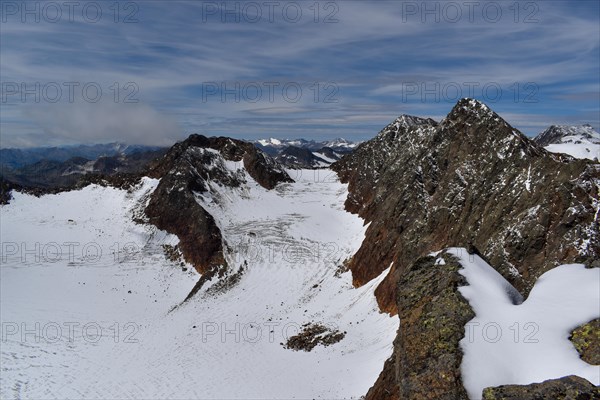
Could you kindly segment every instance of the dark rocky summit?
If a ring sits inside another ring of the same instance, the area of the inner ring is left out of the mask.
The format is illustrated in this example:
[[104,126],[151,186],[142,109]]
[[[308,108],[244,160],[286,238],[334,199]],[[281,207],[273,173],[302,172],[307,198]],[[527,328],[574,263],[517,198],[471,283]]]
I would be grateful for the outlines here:
[[470,241],[510,283],[526,295],[540,274],[561,263],[576,262],[591,263],[600,257],[600,237],[596,218],[600,173],[599,164],[547,152],[508,124],[486,106],[474,100],[464,99],[459,101],[446,118],[438,124],[431,120],[402,116],[382,130],[375,138],[359,146],[354,152],[332,166],[343,182],[349,182],[349,195],[346,202],[346,209],[358,214],[367,222],[371,222],[362,245],[350,262],[354,284],[359,287],[379,275],[393,262],[390,273],[377,289],[376,293],[381,310],[396,314],[397,281],[414,260],[431,252],[451,246],[465,247]]
[[202,282],[211,279],[215,273],[222,274],[227,267],[223,252],[225,244],[220,231],[214,219],[196,200],[196,196],[210,191],[211,185],[219,185],[237,187],[246,183],[244,175],[240,170],[233,172],[224,165],[226,161],[240,162],[251,177],[259,184],[267,189],[272,189],[280,182],[293,182],[285,171],[269,156],[257,149],[250,143],[222,137],[207,137],[194,134],[185,140],[174,145],[165,155],[149,168],[148,175],[154,178],[161,178],[160,183],[151,195],[145,211],[148,221],[161,229],[178,236],[180,240],[179,247],[186,261],[190,262],[203,275]]

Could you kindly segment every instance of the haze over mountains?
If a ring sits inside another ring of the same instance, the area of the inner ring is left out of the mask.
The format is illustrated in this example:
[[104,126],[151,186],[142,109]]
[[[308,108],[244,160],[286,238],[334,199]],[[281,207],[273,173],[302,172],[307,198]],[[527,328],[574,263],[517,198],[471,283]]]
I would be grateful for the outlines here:
[[[59,189],[33,191],[4,181],[1,231],[4,242],[1,275],[2,323],[26,320],[26,324],[80,322],[74,333],[82,338],[85,324],[95,320],[104,328],[97,342],[58,340],[20,341],[20,325],[12,326],[2,347],[2,397],[88,397],[267,398],[466,399],[539,398],[569,398],[573,392],[591,399],[600,396],[600,361],[597,357],[600,286],[600,165],[597,160],[548,151],[551,145],[585,146],[585,155],[594,151],[596,133],[587,128],[550,128],[533,140],[525,136],[486,105],[474,99],[461,99],[441,121],[402,114],[365,143],[264,140],[257,144],[230,138],[193,135],[124,172],[88,173],[77,184]],[[41,250],[37,257],[25,251],[51,239],[60,250],[62,243],[79,243],[75,253],[63,258]],[[114,322],[133,324],[136,344],[114,340]],[[505,334],[493,342],[487,334],[490,323]],[[96,243],[96,257],[89,259],[90,243]],[[127,161],[141,152],[115,156]],[[336,157],[330,168],[319,162]]]

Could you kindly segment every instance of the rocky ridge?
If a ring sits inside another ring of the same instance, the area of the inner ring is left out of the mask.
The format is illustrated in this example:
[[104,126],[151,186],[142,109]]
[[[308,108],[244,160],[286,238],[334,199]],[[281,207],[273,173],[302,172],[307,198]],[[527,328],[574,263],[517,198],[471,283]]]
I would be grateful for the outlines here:
[[599,214],[600,164],[549,152],[513,128],[485,105],[475,100],[462,99],[441,123],[417,117],[402,116],[387,126],[372,140],[363,144],[332,167],[349,187],[346,209],[359,215],[370,224],[361,248],[348,263],[353,275],[354,286],[361,286],[392,266],[389,274],[376,290],[380,310],[399,315],[401,323],[394,345],[394,353],[365,399],[466,399],[459,368],[462,354],[457,344],[464,335],[464,324],[472,317],[472,310],[456,289],[463,283],[456,262],[446,257],[446,265],[438,266],[428,254],[450,246],[466,247],[480,255],[526,296],[538,277],[546,271],[560,264],[578,262],[597,267],[600,256]]
[[381,310],[396,314],[397,283],[402,273],[417,258],[446,247],[474,245],[507,280],[526,295],[535,281],[543,272],[562,263],[575,262],[597,262],[600,251],[597,216],[599,207],[600,164],[550,153],[513,128],[485,105],[472,99],[462,99],[441,123],[416,117],[401,117],[382,130],[374,139],[359,146],[354,152],[332,166],[342,181],[349,183],[349,193],[346,203],[347,210],[359,214],[369,225],[363,245],[349,262],[355,286],[360,286],[377,276],[394,262],[391,271],[376,291]]
[[193,265],[203,276],[192,292],[196,292],[205,281],[210,279],[216,274],[222,275],[228,267],[223,253],[226,246],[219,228],[212,215],[201,206],[195,196],[210,193],[212,185],[238,187],[246,183],[242,169],[233,170],[227,167],[227,163],[236,163],[244,168],[255,181],[266,189],[273,189],[278,183],[293,182],[283,168],[270,157],[249,143],[222,137],[207,137],[195,134],[176,144],[160,159],[150,167],[147,173],[150,177],[160,179],[160,183],[150,197],[144,212],[148,222],[163,230],[176,235],[180,241],[178,246],[185,260]]

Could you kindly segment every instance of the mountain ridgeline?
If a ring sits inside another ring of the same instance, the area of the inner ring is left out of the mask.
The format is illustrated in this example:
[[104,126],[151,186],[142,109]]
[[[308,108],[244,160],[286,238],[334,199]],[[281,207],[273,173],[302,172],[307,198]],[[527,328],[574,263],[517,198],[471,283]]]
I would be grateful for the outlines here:
[[359,143],[346,140],[347,139],[339,138],[333,140],[320,142],[312,140],[298,139],[288,140],[271,138],[258,140],[253,142],[257,147],[273,157],[277,161],[287,167],[296,169],[301,168],[324,168],[328,167],[334,162],[340,159],[345,155],[351,153]]
[[351,154],[332,166],[343,182],[348,182],[350,193],[346,202],[347,211],[357,213],[367,222],[371,222],[363,245],[350,262],[355,285],[359,286],[371,280],[391,265],[393,269],[378,290],[378,300],[382,310],[396,313],[395,288],[399,275],[417,258],[446,247],[474,245],[516,287],[526,294],[540,274],[561,263],[576,262],[594,262],[600,253],[597,214],[600,165],[548,152],[512,127],[482,103],[463,98],[439,124],[431,120],[402,117],[386,127],[372,140],[361,145]]
[[402,116],[386,127],[373,139],[363,144],[332,167],[349,186],[346,208],[370,223],[361,247],[348,263],[355,287],[366,284],[391,266],[390,272],[375,291],[381,310],[400,316],[401,326],[395,344],[394,354],[387,362],[377,382],[367,395],[367,399],[393,399],[466,398],[460,376],[461,353],[458,342],[464,335],[464,325],[473,315],[456,288],[464,284],[451,257],[444,266],[435,266],[429,254],[451,246],[461,246],[481,255],[526,297],[539,275],[558,265],[577,262],[598,268],[600,261],[599,208],[600,164],[549,152],[513,128],[485,105],[475,100],[462,99],[440,123],[425,119]]

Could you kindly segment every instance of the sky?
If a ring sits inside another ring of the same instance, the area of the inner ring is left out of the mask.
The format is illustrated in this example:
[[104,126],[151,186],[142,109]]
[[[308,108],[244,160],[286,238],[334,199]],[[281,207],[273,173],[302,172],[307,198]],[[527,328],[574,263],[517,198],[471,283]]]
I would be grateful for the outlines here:
[[61,1],[26,2],[1,0],[0,5],[0,148],[119,142],[167,146],[193,133],[249,139],[272,137],[286,138],[366,140],[374,136],[387,124],[403,113],[441,120],[462,96],[482,100],[512,125],[531,137],[552,124],[591,124],[597,131],[600,123],[600,1],[566,1],[274,1]]

